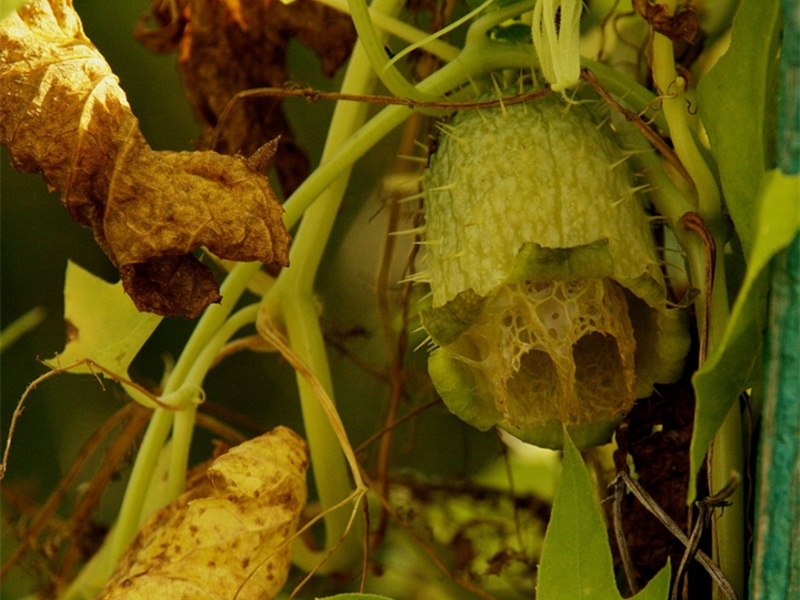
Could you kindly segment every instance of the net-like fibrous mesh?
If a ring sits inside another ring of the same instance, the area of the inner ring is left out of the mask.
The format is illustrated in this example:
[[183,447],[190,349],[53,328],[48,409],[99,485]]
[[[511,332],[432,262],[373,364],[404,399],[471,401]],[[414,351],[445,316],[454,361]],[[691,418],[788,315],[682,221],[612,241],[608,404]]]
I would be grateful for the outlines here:
[[539,426],[555,418],[569,425],[627,412],[635,400],[635,356],[636,344],[623,288],[610,279],[584,279],[574,281],[534,282],[501,285],[485,308],[481,317],[457,343],[464,359],[474,370],[477,379],[490,390],[498,409],[513,427]]

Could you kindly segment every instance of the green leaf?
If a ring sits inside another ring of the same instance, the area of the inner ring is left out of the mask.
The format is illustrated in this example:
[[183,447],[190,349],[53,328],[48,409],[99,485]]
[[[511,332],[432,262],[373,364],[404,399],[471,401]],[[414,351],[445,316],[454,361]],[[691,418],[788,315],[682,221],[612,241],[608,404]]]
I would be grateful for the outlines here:
[[788,245],[800,228],[800,207],[797,200],[800,196],[800,175],[788,176],[775,169],[766,175],[757,204],[760,208],[757,232],[746,275],[721,342],[715,347],[702,368],[697,371],[693,378],[697,404],[691,450],[689,501],[695,498],[695,476],[702,463],[708,446],[738,396],[752,384],[753,369],[760,355],[760,344],[767,317],[768,265],[773,256]]
[[644,589],[634,596],[631,600],[666,600],[669,596],[671,576],[671,565],[668,563],[647,585]]
[[551,520],[546,533],[539,570],[536,596],[538,600],[577,600],[583,598],[598,600],[616,600],[621,597],[616,587],[611,554],[605,525],[596,500],[589,473],[578,451],[569,436],[565,435],[563,467],[551,515]]
[[[82,359],[89,359],[115,374],[127,377],[128,368],[138,352],[163,318],[153,314],[139,312],[128,295],[123,290],[121,282],[110,284],[97,277],[70,261],[67,267],[64,293],[65,303],[65,320],[67,324],[67,343],[63,352],[47,362],[52,366],[65,366]],[[93,373],[86,364],[71,371],[75,373]]]
[[[578,451],[567,433],[565,437],[563,468],[551,515],[551,519],[545,538],[539,569],[536,600],[622,600],[616,585],[612,558],[605,524],[595,496],[589,473]],[[670,578],[670,568],[668,564],[635,598],[639,600],[664,600],[668,597]]]
[[698,102],[700,114],[709,136],[712,152],[717,162],[727,205],[746,254],[748,258],[755,241],[758,207],[754,200],[765,171],[773,166],[774,116],[777,112],[777,96],[778,50],[780,38],[780,2],[776,0],[743,0],[734,21],[729,49],[698,85]]

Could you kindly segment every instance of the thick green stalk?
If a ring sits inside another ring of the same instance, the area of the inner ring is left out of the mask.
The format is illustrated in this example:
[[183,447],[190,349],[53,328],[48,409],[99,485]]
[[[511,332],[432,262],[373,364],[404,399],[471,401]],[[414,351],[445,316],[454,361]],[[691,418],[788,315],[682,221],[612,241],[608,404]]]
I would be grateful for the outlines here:
[[[391,16],[377,11],[373,8],[369,8],[369,16],[376,27],[402,40],[407,41],[448,62],[456,58],[461,49],[444,42],[440,39],[433,39],[431,35]],[[350,12],[347,0],[316,0],[321,4],[327,5],[346,14]]]
[[164,395],[172,393],[183,385],[189,372],[193,367],[198,355],[202,352],[208,342],[228,317],[246,288],[247,284],[254,273],[261,269],[261,263],[257,262],[238,263],[225,278],[220,290],[223,300],[218,304],[213,304],[207,308],[194,330],[182,352],[165,386]]
[[[314,285],[318,268],[349,181],[352,164],[341,169],[312,206],[306,210],[292,246],[290,260],[293,267],[282,272],[275,287],[279,304],[278,309],[284,320],[292,349],[311,371],[330,397],[334,398],[332,380],[314,296]],[[297,380],[306,435],[320,505],[323,510],[329,509],[348,497],[352,492],[348,468],[336,434],[316,394],[304,377],[298,373]],[[350,510],[345,506],[325,514],[325,548],[319,552],[310,551],[301,539],[294,546],[293,561],[309,572],[319,566],[320,572],[342,570],[352,565],[361,554],[362,535],[347,535]],[[323,164],[340,149],[343,143],[357,132],[366,119],[367,106],[361,103],[337,102],[322,155]],[[359,43],[354,50],[341,89],[342,93],[367,94],[371,92],[375,83],[375,76],[363,46]],[[366,24],[371,34],[371,43],[379,45],[382,54],[387,35],[379,35],[373,28],[364,1],[352,3],[360,13],[360,29],[363,34]],[[375,0],[372,11],[394,15],[403,5],[397,0]],[[336,553],[330,553],[338,545]]]
[[[717,251],[710,312],[706,315],[708,352],[712,352],[721,338],[729,317],[723,249],[726,241],[723,237],[719,189],[716,180],[701,154],[689,127],[685,93],[688,82],[676,72],[672,40],[661,34],[654,33],[653,46],[653,75],[655,83],[662,96],[663,110],[670,127],[670,133],[677,155],[693,179],[698,194],[698,211],[713,233]],[[739,597],[744,597],[745,590],[744,493],[741,484],[729,499],[732,504],[722,515],[716,515],[715,530],[715,558]],[[714,438],[710,461],[710,492],[715,495],[726,486],[732,477],[741,477],[744,469],[741,414],[738,404],[734,405]],[[671,15],[675,11],[677,0],[666,0],[664,4]],[[719,596],[721,592],[717,588],[714,593]]]
[[[697,146],[688,123],[688,112],[685,93],[688,83],[675,69],[673,43],[669,38],[659,33],[654,33],[653,42],[653,75],[656,86],[661,96],[663,110],[670,127],[670,133],[676,152],[695,183],[699,202],[699,212],[707,223],[712,223],[719,219],[721,212],[719,189],[716,180],[708,167]],[[663,3],[667,8],[669,13],[673,14],[678,0],[667,0]]]
[[[413,113],[407,106],[389,106],[362,128],[366,107],[339,102],[332,122],[321,166],[295,193],[285,204],[285,222],[289,228],[303,214],[303,220],[292,247],[291,260],[294,267],[283,272],[264,302],[266,313],[283,317],[293,349],[314,374],[329,394],[333,397],[328,363],[313,294],[313,285],[323,252],[346,188],[352,164],[378,141]],[[339,443],[313,391],[304,379],[298,375],[298,385],[317,488],[323,509],[333,506],[349,495],[351,489],[343,454],[336,449]],[[473,63],[463,60],[442,69],[417,87],[425,93],[443,93],[463,83],[486,67],[483,53],[465,53],[461,56],[480,58]],[[326,551],[312,553],[302,544],[296,544],[293,560],[306,569],[314,568],[340,538],[349,518],[349,511],[341,509],[325,516]],[[361,48],[356,48],[341,91],[349,93],[366,93],[373,85],[374,77]],[[358,556],[359,536],[350,535],[321,568],[325,571],[340,568]],[[531,55],[520,52],[500,52],[500,60],[514,57],[511,66],[528,66]],[[464,69],[468,64],[479,69]]]
[[[156,462],[173,423],[174,412],[158,407],[154,412],[136,458],[123,500],[111,542],[108,546],[107,575],[113,570],[114,566],[133,538],[143,517],[141,511],[144,498],[153,480]],[[254,272],[260,268],[260,263],[240,263],[232,270],[221,287],[223,298],[221,303],[208,308],[200,320],[169,377],[164,390],[165,396],[178,391],[202,350],[230,313],[246,287],[247,282]],[[171,491],[176,494],[182,491],[186,470],[186,461],[191,435],[187,435],[186,428],[190,417],[193,424],[194,407],[183,409],[193,412],[183,417],[181,427],[176,437],[179,444],[173,446],[172,450],[179,458],[180,464],[171,463]],[[163,504],[167,504],[173,497],[165,497]]]
[[102,549],[108,549],[104,580],[110,576],[116,564],[137,532],[139,526],[142,506],[160,454],[173,422],[173,412],[158,407],[154,412],[136,457],[114,530],[110,534],[112,538],[111,543]]

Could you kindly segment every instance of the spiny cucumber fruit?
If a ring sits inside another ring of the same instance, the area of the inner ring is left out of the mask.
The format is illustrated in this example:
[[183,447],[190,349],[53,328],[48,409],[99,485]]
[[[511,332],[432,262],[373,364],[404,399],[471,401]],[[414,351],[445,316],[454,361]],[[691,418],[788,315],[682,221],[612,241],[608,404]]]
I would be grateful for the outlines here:
[[667,290],[644,206],[613,130],[584,105],[568,105],[554,94],[531,103],[481,111],[463,111],[446,124],[424,178],[426,270],[420,275],[431,284],[432,307],[421,312],[422,324],[436,346],[427,363],[435,387],[451,412],[482,431],[498,425],[522,440],[544,447],[561,448],[564,424],[579,448],[607,442],[619,421],[638,399],[651,394],[655,383],[671,383],[680,376],[689,341],[684,311],[669,307]]

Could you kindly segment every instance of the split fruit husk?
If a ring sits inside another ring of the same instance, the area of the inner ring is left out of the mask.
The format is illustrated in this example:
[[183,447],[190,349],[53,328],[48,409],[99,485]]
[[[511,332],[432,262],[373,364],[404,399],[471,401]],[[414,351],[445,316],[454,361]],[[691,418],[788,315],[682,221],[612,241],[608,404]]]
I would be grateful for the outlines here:
[[584,105],[568,105],[554,95],[523,105],[459,113],[444,130],[425,176],[426,264],[433,305],[421,313],[422,323],[437,347],[429,357],[429,372],[437,390],[452,413],[483,431],[497,425],[528,443],[560,449],[565,425],[578,448],[607,443],[620,420],[637,399],[651,395],[654,384],[674,382],[681,374],[690,343],[684,309],[672,308],[644,205],[613,129]]

